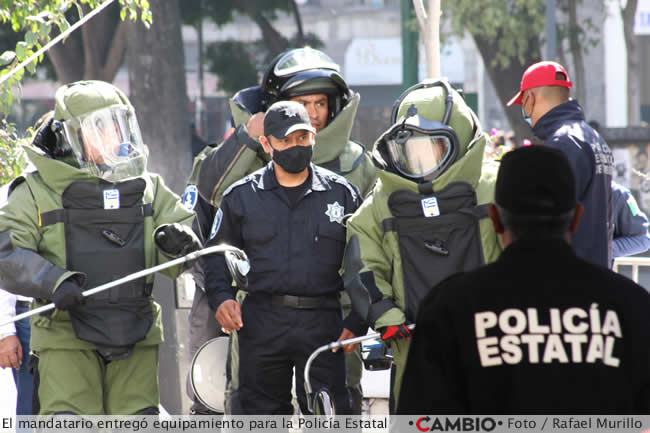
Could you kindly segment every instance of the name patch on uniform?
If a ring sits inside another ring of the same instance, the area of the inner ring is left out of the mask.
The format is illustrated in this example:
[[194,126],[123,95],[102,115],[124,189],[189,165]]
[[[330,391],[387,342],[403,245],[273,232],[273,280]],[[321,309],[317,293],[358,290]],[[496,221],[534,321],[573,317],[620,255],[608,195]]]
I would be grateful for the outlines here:
[[118,189],[108,189],[103,191],[104,209],[120,209],[120,197]]
[[344,207],[337,203],[339,202],[335,202],[332,204],[327,204],[328,209],[325,213],[329,218],[329,222],[337,222],[341,225],[344,215]]
[[421,200],[422,209],[425,217],[432,217],[440,215],[440,211],[438,203],[436,197],[429,197]]
[[209,239],[210,239],[214,238],[218,231],[219,230],[223,215],[221,208],[219,208],[214,218],[211,230]]
[[190,211],[194,209],[198,201],[198,188],[194,185],[188,185],[185,190],[183,197],[183,205],[186,209]]

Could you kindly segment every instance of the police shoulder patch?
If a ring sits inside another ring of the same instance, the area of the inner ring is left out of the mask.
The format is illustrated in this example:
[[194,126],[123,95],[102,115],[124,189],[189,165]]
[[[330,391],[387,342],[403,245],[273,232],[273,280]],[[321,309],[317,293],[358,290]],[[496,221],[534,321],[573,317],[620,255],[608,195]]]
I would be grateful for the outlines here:
[[220,207],[215,215],[211,229],[209,239],[213,239],[215,237],[219,230],[223,216],[223,212],[221,208]]
[[196,186],[192,184],[186,186],[186,188],[184,192],[182,201],[183,205],[186,209],[190,211],[194,209],[198,201],[198,190]]

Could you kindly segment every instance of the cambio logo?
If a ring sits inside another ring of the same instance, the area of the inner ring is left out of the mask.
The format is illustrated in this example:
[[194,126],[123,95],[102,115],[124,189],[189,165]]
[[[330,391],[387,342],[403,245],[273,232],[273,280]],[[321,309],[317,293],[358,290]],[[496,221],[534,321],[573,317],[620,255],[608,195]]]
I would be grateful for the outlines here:
[[415,421],[409,421],[409,425],[414,425],[419,432],[440,431],[482,432],[480,431],[489,432],[495,429],[498,423],[493,418],[487,417],[460,417],[456,418],[444,417],[443,418],[426,416],[420,418]]

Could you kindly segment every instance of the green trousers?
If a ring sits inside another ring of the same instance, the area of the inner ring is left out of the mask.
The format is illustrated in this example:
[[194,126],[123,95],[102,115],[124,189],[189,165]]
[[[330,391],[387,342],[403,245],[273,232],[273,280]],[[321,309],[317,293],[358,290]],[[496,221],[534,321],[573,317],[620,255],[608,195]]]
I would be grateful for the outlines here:
[[38,388],[34,390],[38,397],[41,415],[50,415],[64,412],[69,413],[93,415],[134,415],[147,408],[158,408],[159,403],[158,372],[158,345],[154,346],[136,346],[130,356],[124,360],[105,362],[95,351],[85,350],[67,350],[51,349],[43,350],[38,353]]
[[404,339],[400,339],[390,343],[393,359],[393,363],[395,367],[395,373],[393,389],[391,390],[395,404],[395,409],[397,406],[401,385],[403,375],[407,359],[409,345],[409,341]]

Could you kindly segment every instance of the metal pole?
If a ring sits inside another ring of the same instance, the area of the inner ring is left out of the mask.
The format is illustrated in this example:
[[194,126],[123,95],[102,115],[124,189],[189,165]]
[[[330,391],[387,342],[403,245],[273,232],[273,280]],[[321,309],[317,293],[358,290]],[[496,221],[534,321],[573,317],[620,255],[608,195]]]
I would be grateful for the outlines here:
[[[111,288],[152,274],[162,270],[188,262],[208,254],[222,254],[229,251],[244,253],[240,249],[224,244],[208,247],[198,250],[186,255],[169,261],[150,268],[145,269],[128,275],[121,278],[82,292],[83,297],[87,297],[100,292],[107,290]],[[0,324],[2,326],[55,308],[54,304],[50,303],[15,316],[9,320]]]
[[204,47],[203,32],[203,2],[199,1],[200,15],[199,21],[197,26],[198,52],[198,66],[199,88],[199,99],[200,103],[197,105],[198,113],[198,131],[200,131],[202,136],[205,137],[205,132],[204,106],[205,100],[204,77],[204,62],[203,51]]
[[556,26],[556,0],[546,0],[546,60],[550,60],[555,61],[557,58],[557,49]]
[[[313,391],[310,381],[310,371],[311,365],[316,357],[321,353],[329,349],[340,348],[345,345],[361,343],[361,342],[372,339],[381,337],[380,333],[377,332],[345,340],[332,342],[318,348],[311,354],[306,363],[304,369],[304,384],[307,396],[309,411],[313,413],[312,401],[311,400],[311,395]],[[410,330],[414,330],[417,324],[410,324],[406,326]]]

